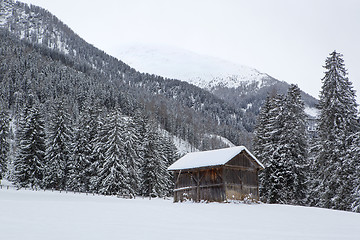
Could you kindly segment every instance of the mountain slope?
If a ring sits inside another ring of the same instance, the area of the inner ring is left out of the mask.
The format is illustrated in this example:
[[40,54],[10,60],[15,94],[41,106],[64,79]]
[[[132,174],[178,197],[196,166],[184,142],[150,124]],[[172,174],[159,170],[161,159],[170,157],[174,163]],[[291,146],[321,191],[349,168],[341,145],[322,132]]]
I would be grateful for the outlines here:
[[189,236],[193,239],[240,239],[257,239],[284,240],[295,239],[318,240],[355,240],[359,238],[360,232],[358,225],[360,221],[360,214],[324,209],[284,205],[219,203],[180,203],[174,204],[171,200],[157,199],[122,199],[114,197],[56,192],[40,192],[21,190],[9,190],[1,189],[0,194],[0,227],[2,239],[22,240],[65,239],[89,240],[94,239],[170,239],[183,239]]
[[[197,64],[199,57],[195,58],[192,67],[203,66],[202,72],[206,73],[209,68],[214,69],[207,76],[218,74],[216,78],[209,78],[205,81],[197,79],[192,80],[197,86],[182,81],[169,79],[151,74],[141,73],[123,62],[109,55],[89,44],[49,12],[41,8],[9,0],[5,0],[0,3],[0,27],[10,32],[18,38],[31,43],[32,47],[39,48],[42,53],[61,61],[68,66],[84,73],[96,72],[101,81],[110,82],[113,86],[111,98],[130,99],[131,105],[141,106],[144,110],[159,122],[162,128],[174,135],[188,141],[198,149],[205,149],[224,146],[220,140],[215,145],[209,140],[203,140],[208,136],[213,134],[227,138],[236,145],[244,145],[251,149],[252,135],[259,109],[269,92],[286,92],[288,85],[250,68],[244,67],[240,70],[228,63],[214,63],[212,59],[206,64]],[[130,115],[134,107],[126,107],[123,112]],[[222,78],[225,72],[232,71],[235,75]],[[245,76],[239,75],[239,71],[246,71]],[[113,101],[110,105],[108,100],[107,107],[113,107]]]
[[136,44],[119,47],[116,56],[135,68],[140,71],[145,72],[149,72],[169,78],[182,80],[190,83],[202,88],[209,89],[218,86],[232,88],[237,88],[245,83],[257,82],[260,86],[273,84],[266,81],[271,78],[267,74],[261,73],[255,69],[241,65],[238,65],[224,60],[198,54],[186,50],[168,46],[144,45]]
[[[189,142],[199,149],[205,149],[210,147],[210,143],[204,143],[203,138],[204,134],[215,134],[227,138],[236,144],[246,145],[251,149],[251,134],[246,131],[243,124],[243,112],[239,109],[232,106],[210,92],[185,82],[167,79],[159,76],[139,73],[134,69],[122,62],[87,43],[54,16],[45,10],[35,6],[31,6],[10,0],[3,0],[0,5],[0,18],[1,28],[12,33],[10,34],[3,33],[8,37],[22,39],[22,44],[27,44],[27,47],[37,49],[43,54],[67,66],[83,73],[97,75],[96,79],[101,79],[102,86],[97,89],[101,96],[110,91],[107,95],[109,99],[104,101],[104,105],[108,108],[112,108],[117,104],[122,105],[124,114],[133,114],[134,108],[140,107],[158,121],[163,129]],[[13,89],[3,95],[12,98]],[[14,102],[10,98],[9,108],[15,108]],[[20,87],[15,91],[20,91],[22,96],[26,95]],[[39,69],[33,63],[33,69],[36,73]],[[8,44],[12,45],[17,43],[9,39]],[[222,146],[222,141],[212,147]],[[71,78],[67,78],[62,81],[71,81]],[[25,63],[23,68],[30,68]],[[19,54],[15,50],[14,55]],[[21,58],[21,54],[15,57]]]
[[[228,104],[243,111],[243,125],[248,131],[252,132],[256,121],[256,117],[267,95],[276,93],[285,94],[289,86],[288,83],[275,79],[270,76],[255,69],[216,58],[202,55],[178,48],[166,46],[132,44],[119,47],[117,55],[119,58],[141,71],[148,72],[152,72],[159,75],[177,79],[191,83],[212,93],[223,100]],[[308,108],[314,108],[318,100],[302,91],[302,96]]]

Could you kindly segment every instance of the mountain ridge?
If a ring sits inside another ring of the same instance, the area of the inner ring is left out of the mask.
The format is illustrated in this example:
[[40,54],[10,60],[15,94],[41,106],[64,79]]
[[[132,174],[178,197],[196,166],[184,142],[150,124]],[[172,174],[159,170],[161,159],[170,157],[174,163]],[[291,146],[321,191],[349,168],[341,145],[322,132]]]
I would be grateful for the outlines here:
[[255,81],[259,82],[270,77],[268,74],[262,73],[256,69],[243,65],[236,64],[225,60],[210,56],[206,56],[183,49],[171,46],[143,44],[132,44],[128,45],[123,45],[117,50],[115,56],[142,72],[150,72],[165,77],[185,81],[202,88],[209,89],[218,86],[234,88],[239,87],[244,82],[251,82]]
[[[127,44],[118,48],[116,56],[141,71],[155,73],[155,74],[184,81],[206,90],[212,93],[226,102],[233,107],[241,109],[244,113],[244,122],[245,128],[249,131],[253,131],[256,120],[256,116],[267,95],[276,93],[285,94],[290,85],[284,81],[280,81],[265,73],[261,73],[257,69],[209,56],[203,55],[186,50],[171,46],[143,44]],[[308,109],[314,109],[317,103],[317,100],[303,91],[302,96]]]

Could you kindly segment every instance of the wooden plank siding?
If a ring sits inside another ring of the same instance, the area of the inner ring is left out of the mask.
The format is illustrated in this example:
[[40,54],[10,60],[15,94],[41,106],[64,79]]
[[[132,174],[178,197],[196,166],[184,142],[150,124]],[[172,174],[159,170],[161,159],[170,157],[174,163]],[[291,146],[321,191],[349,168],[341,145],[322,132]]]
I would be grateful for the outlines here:
[[224,165],[220,166],[213,166],[184,170],[174,171],[175,186],[174,193],[174,202],[189,200],[196,201],[222,202],[230,200],[242,200],[246,197],[250,196],[257,200],[259,196],[258,191],[258,174],[259,168],[256,164],[246,152],[241,152]]

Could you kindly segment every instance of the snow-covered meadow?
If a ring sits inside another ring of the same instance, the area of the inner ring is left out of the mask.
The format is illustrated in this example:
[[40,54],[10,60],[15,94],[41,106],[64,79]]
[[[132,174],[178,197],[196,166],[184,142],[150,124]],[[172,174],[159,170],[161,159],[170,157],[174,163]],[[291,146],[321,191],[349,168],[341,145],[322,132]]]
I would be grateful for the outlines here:
[[78,240],[105,239],[124,239],[128,240],[153,239],[235,239],[300,240],[360,239],[360,214],[325,209],[289,206],[283,205],[219,203],[173,203],[171,199],[123,199],[115,197],[68,193],[5,189],[0,189],[0,239],[7,240],[33,240],[74,239]]

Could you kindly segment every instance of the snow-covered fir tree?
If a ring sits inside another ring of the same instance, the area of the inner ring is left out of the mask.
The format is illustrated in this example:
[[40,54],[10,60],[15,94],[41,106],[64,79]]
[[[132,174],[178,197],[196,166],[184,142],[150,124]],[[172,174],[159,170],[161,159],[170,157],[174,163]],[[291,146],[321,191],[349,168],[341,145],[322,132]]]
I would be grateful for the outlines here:
[[40,112],[39,107],[29,101],[23,113],[18,127],[17,138],[17,154],[14,163],[14,183],[20,187],[28,187],[41,188],[43,185],[43,180],[45,168],[44,155],[45,157],[45,123],[42,115]]
[[264,104],[261,108],[260,111],[257,121],[256,127],[254,133],[254,138],[253,142],[254,148],[254,152],[257,157],[261,162],[265,164],[269,162],[271,158],[270,154],[264,151],[264,146],[268,145],[268,144],[272,143],[271,136],[265,131],[269,129],[268,128],[269,113],[272,107],[271,106],[272,97],[268,95]]
[[351,209],[352,211],[360,213],[360,132],[357,133],[351,136],[349,140],[352,142],[352,146],[348,151],[348,156],[346,156],[350,159],[353,159],[353,161],[355,165],[353,166],[348,166],[353,168],[354,173],[352,177],[353,185],[352,193],[350,197],[351,199],[352,204],[351,205]]
[[55,102],[55,103],[50,114],[50,120],[49,125],[47,131],[46,152],[45,157],[46,171],[44,180],[44,184],[46,188],[62,189],[66,189],[68,178],[69,180],[69,172],[70,168],[72,159],[71,149],[73,137],[73,129],[71,119],[63,102],[59,100]]
[[260,174],[260,192],[261,200],[270,203],[304,204],[306,196],[306,160],[307,150],[306,129],[305,124],[306,116],[304,112],[304,104],[301,99],[300,90],[296,85],[291,85],[286,96],[277,95],[273,97],[268,97],[260,113],[254,139],[254,152],[264,164],[265,168]]
[[127,167],[129,188],[131,196],[135,196],[135,195],[139,194],[140,190],[141,176],[141,166],[143,162],[143,159],[141,155],[142,145],[134,120],[128,116],[126,123],[126,127],[123,136],[124,151],[125,153],[124,157],[124,161]]
[[103,137],[98,144],[97,149],[103,149],[104,158],[99,167],[98,172],[98,181],[99,193],[107,195],[130,194],[133,192],[129,183],[129,172],[127,168],[126,160],[125,156],[126,156],[124,141],[124,133],[126,130],[126,126],[128,119],[120,113],[120,110],[113,110],[106,118],[99,135]]
[[284,102],[283,115],[283,122],[281,138],[279,139],[280,145],[279,151],[282,159],[289,169],[292,175],[287,180],[284,190],[286,202],[288,203],[301,205],[305,203],[307,194],[307,172],[308,168],[307,157],[307,144],[306,121],[306,117],[304,104],[301,98],[301,92],[297,85],[292,84],[289,88]]
[[264,164],[266,171],[264,170],[259,173],[259,187],[260,199],[265,202],[267,201],[266,193],[270,186],[269,187],[270,182],[268,180],[270,175],[270,171],[267,171],[271,161],[272,152],[266,152],[265,147],[272,143],[272,139],[271,139],[269,134],[266,133],[269,117],[269,113],[271,109],[271,97],[268,95],[264,104],[261,108],[260,111],[254,133],[253,148],[254,146],[254,153],[260,161]]
[[95,160],[94,155],[95,138],[96,138],[98,127],[98,115],[96,109],[91,105],[89,101],[86,101],[84,109],[80,114],[78,121],[74,130],[74,137],[72,149],[72,159],[70,169],[70,174],[68,184],[68,188],[69,188],[75,191],[85,192],[94,190],[91,186],[91,179],[97,176],[96,167],[94,163]]
[[259,122],[256,133],[255,149],[255,153],[259,155],[265,166],[265,168],[261,173],[259,177],[260,179],[260,196],[262,201],[270,203],[278,203],[282,202],[282,188],[285,187],[281,177],[283,172],[285,172],[284,167],[279,159],[278,149],[278,145],[280,137],[280,132],[282,121],[281,117],[283,109],[283,96],[277,95],[272,97],[268,97],[266,102],[259,116]]
[[91,128],[89,136],[91,139],[92,150],[91,157],[91,164],[86,171],[90,175],[89,184],[89,191],[94,192],[98,192],[99,190],[100,179],[98,174],[101,167],[103,163],[105,156],[105,151],[103,148],[103,146],[107,140],[107,135],[106,131],[102,131],[104,127],[104,123],[106,120],[106,116],[101,116],[101,109],[97,103],[90,110],[90,118],[89,127]]
[[4,107],[0,104],[0,181],[3,177],[4,179],[5,174],[7,171],[7,164],[9,148],[9,144],[8,140],[9,134],[9,117]]
[[355,98],[355,92],[347,76],[347,71],[346,71],[342,54],[335,51],[334,50],[326,60],[324,67],[326,71],[322,80],[323,84],[320,96],[319,106],[320,110],[319,129],[319,136],[318,143],[320,151],[317,154],[314,168],[315,172],[314,181],[317,185],[312,188],[318,198],[313,200],[316,205],[321,207],[344,210],[351,210],[351,205],[354,201],[351,197],[355,187],[353,180],[356,170],[359,161],[347,152],[352,148],[353,142],[350,137],[359,131],[359,123],[357,117],[357,106]]
[[[170,139],[166,137],[162,137],[161,140],[162,142],[160,152],[162,153],[162,157],[165,164],[166,169],[177,160],[179,159],[179,154],[178,156],[177,150],[171,139]],[[171,195],[174,188],[174,182],[171,175],[169,171],[166,172],[168,173],[164,176],[166,179],[167,187],[166,195],[170,196]]]
[[142,191],[142,195],[149,197],[163,197],[169,194],[169,186],[171,186],[170,179],[170,175],[167,169],[169,160],[166,157],[161,150],[164,143],[164,141],[158,132],[154,128],[154,127],[149,125],[145,144],[144,163],[142,169],[142,182],[141,187]]

